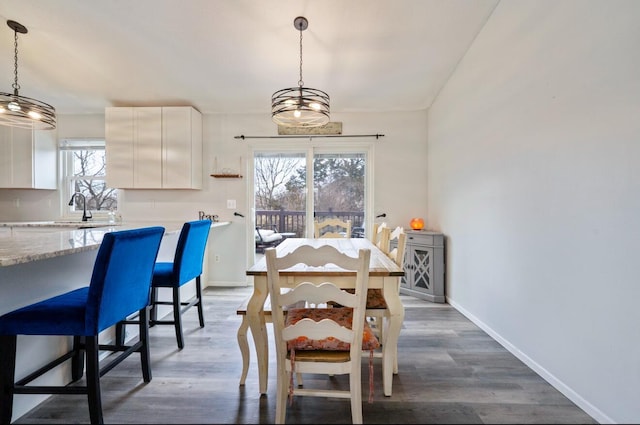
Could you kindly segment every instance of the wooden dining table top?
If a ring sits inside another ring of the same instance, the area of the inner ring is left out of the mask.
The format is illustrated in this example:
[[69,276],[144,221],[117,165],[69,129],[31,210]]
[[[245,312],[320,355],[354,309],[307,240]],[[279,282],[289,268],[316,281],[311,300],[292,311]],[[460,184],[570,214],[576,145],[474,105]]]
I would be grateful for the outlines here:
[[[275,248],[279,256],[289,253],[301,245],[309,245],[315,247],[319,247],[325,245],[330,245],[335,247],[341,252],[353,257],[357,257],[359,249],[367,249],[371,250],[369,276],[404,276],[404,271],[379,248],[366,238],[287,238]],[[291,276],[300,275],[329,274],[338,276],[341,275],[350,275],[355,273],[355,271],[347,271],[330,264],[322,267],[313,267],[300,264],[286,270],[280,271],[280,275],[286,275]],[[266,276],[267,272],[266,259],[263,257],[245,272],[247,276]]]

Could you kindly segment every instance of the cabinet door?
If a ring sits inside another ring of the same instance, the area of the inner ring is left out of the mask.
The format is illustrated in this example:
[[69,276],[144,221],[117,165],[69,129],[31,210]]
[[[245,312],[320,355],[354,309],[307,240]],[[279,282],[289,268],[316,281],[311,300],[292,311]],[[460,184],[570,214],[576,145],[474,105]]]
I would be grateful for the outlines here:
[[149,189],[162,188],[162,108],[158,107],[136,107],[133,114],[134,120],[134,138],[133,142],[134,148],[134,182],[133,187],[138,188],[145,188]]
[[201,188],[202,174],[202,124],[200,112],[191,107],[163,107],[162,116],[163,188]]
[[433,248],[427,248],[419,246],[415,246],[412,250],[412,258],[411,263],[413,266],[411,272],[411,288],[415,290],[422,291],[428,293],[433,293],[433,285],[432,278],[433,274],[432,270],[433,260]]
[[33,145],[32,140],[32,131],[27,129],[17,128],[2,126],[1,129],[2,134],[1,139],[2,143],[0,165],[2,168],[1,187],[6,188],[32,188],[33,184],[32,169],[33,171],[32,160]]
[[0,129],[0,188],[8,188],[12,187],[13,164],[12,161],[12,128],[2,126]]
[[401,288],[405,288],[430,294],[433,293],[433,248],[419,245],[409,246],[405,254],[405,275],[400,280]]
[[134,124],[133,112],[134,108],[130,107],[109,107],[105,109],[105,130],[106,152],[107,186],[114,188],[130,188],[134,187]]
[[32,130],[17,128],[12,128],[13,132],[12,139],[12,154],[11,158],[12,164],[12,182],[11,187],[18,188],[29,188],[33,187],[33,137]]
[[55,131],[35,131],[28,129],[6,127],[0,128],[0,187],[7,188],[52,189],[57,189],[57,168]]
[[191,119],[191,183],[190,187],[193,189],[201,189],[203,182],[203,139],[202,116],[200,112],[192,108]]
[[33,137],[33,144],[34,148],[33,157],[33,170],[32,174],[33,178],[33,187],[40,189],[57,189],[57,177],[58,165],[57,158],[58,154],[57,147],[57,134],[55,130],[35,130]]

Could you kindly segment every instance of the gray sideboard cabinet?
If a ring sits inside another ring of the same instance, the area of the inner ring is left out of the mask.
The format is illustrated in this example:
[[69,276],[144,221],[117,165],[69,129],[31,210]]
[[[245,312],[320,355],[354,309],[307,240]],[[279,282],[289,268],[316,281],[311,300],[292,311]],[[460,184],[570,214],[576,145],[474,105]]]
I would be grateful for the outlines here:
[[405,276],[401,278],[400,293],[413,296],[433,302],[440,303],[445,303],[444,284],[444,237],[442,233],[412,230],[405,230],[407,236],[404,266]]

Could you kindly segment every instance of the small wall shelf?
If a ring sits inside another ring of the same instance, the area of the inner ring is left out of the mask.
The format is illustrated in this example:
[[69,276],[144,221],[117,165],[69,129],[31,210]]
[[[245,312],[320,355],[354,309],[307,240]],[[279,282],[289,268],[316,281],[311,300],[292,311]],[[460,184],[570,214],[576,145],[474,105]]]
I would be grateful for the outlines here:
[[242,157],[239,158],[239,164],[238,162],[239,167],[238,169],[230,168],[218,168],[218,160],[215,156],[214,165],[214,169],[213,167],[214,172],[210,174],[211,177],[218,178],[242,178],[243,176],[239,174],[238,170],[242,170]]
[[238,174],[212,174],[209,176],[216,178],[242,178],[242,175]]

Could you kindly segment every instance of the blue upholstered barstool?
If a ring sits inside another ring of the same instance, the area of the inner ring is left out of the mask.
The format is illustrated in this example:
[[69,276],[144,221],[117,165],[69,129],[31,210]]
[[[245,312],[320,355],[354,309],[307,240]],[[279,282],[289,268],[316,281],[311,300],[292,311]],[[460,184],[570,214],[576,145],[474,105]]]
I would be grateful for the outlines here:
[[[201,275],[203,271],[204,255],[211,226],[211,220],[198,220],[184,223],[177,244],[173,262],[156,262],[152,283],[151,304],[151,315],[150,326],[159,325],[174,325],[178,348],[182,349],[184,345],[181,318],[182,314],[190,308],[196,306],[198,311],[200,327],[204,327],[204,318],[202,302]],[[195,279],[196,294],[187,301],[181,301],[180,287]],[[158,305],[171,305],[173,310],[173,320],[157,320],[157,309]],[[172,288],[172,301],[162,301],[158,299],[158,292],[159,288]]]
[[[100,383],[100,378],[133,352],[140,352],[143,380],[148,383],[151,379],[148,339],[148,314],[150,298],[150,287],[154,266],[165,229],[161,227],[150,227],[139,229],[106,233],[97,254],[89,286],[77,289],[13,311],[0,316],[0,423],[11,423],[14,394],[87,394],[91,424],[103,424]],[[73,344],[70,351],[15,383],[15,368],[17,335],[48,335],[73,336]],[[134,344],[127,346],[116,344],[99,344],[98,334],[136,312],[139,316],[139,338]],[[71,360],[71,382],[82,379],[85,355],[86,359],[86,385],[48,386],[27,385],[33,380],[66,361]],[[119,353],[105,365],[100,367],[98,353],[103,350]]]

